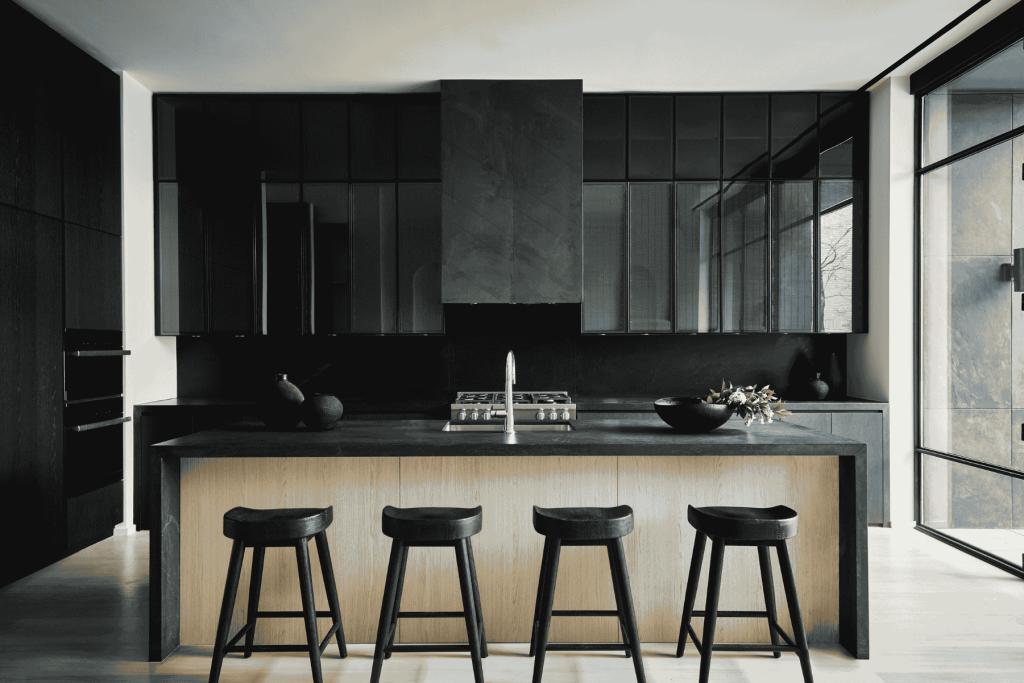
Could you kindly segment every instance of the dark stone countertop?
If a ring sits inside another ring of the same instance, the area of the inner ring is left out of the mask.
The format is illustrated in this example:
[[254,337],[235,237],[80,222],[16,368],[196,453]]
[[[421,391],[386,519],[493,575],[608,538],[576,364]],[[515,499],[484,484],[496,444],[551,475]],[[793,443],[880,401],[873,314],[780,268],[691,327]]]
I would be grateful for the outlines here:
[[735,417],[721,427],[706,434],[678,434],[659,419],[620,419],[594,420],[579,424],[577,430],[570,432],[517,432],[512,439],[500,432],[442,432],[443,420],[343,420],[332,431],[318,432],[299,428],[289,431],[271,431],[257,423],[239,423],[178,438],[155,445],[155,452],[162,457],[373,457],[517,455],[834,455],[865,457],[866,446],[860,442],[782,422],[745,427],[741,418]]
[[[856,411],[881,411],[888,408],[889,403],[857,398],[848,398],[833,400],[788,400],[782,398],[787,409],[801,411],[835,412]],[[578,411],[591,412],[654,412],[654,400],[661,397],[644,398],[597,397],[574,398]]]

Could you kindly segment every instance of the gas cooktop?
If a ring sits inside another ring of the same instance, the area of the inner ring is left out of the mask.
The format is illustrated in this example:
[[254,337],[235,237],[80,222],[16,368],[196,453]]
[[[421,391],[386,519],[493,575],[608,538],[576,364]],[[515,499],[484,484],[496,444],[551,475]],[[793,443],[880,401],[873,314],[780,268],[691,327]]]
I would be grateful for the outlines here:
[[[544,392],[512,392],[514,418],[517,423],[548,422],[566,422],[576,419],[576,407],[566,391],[546,391]],[[495,418],[494,411],[505,411],[505,392],[458,392],[455,402],[451,406],[451,422],[460,422],[486,421]]]

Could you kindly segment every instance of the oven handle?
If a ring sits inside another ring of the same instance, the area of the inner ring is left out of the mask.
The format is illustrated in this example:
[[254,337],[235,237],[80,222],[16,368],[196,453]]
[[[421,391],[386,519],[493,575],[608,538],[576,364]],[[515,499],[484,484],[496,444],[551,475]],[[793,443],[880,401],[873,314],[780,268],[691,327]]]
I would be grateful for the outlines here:
[[68,355],[75,357],[92,357],[115,356],[124,356],[131,355],[131,350],[80,350],[68,352]]
[[80,432],[116,425],[128,422],[133,418],[129,416],[82,425],[73,426],[69,428],[71,431]]

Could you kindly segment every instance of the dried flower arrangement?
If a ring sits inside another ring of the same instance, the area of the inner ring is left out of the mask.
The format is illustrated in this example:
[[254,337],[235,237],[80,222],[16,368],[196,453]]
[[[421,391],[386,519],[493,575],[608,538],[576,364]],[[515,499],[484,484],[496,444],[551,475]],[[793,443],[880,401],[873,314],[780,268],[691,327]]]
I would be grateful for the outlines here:
[[757,417],[761,424],[769,424],[773,422],[773,416],[786,417],[790,415],[790,411],[785,410],[785,405],[782,400],[775,397],[775,392],[766,385],[760,389],[753,385],[745,387],[733,387],[731,382],[726,386],[724,379],[719,393],[711,390],[709,396],[705,399],[705,403],[724,404],[730,406],[745,419],[745,425],[749,426]]

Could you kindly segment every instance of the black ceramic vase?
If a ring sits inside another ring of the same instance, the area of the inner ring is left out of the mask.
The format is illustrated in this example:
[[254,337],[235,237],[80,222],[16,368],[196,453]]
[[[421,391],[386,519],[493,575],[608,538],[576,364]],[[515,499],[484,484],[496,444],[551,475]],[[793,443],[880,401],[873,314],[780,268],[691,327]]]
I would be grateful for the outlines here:
[[328,394],[314,394],[303,402],[301,409],[302,420],[310,430],[325,431],[333,429],[343,414],[343,404],[335,396]]
[[287,380],[287,374],[278,374],[273,384],[266,390],[259,403],[259,416],[266,426],[271,429],[287,430],[295,428],[302,418],[301,409],[304,399],[304,395],[298,387]]
[[723,404],[706,403],[703,399],[696,397],[667,397],[655,401],[655,410],[661,418],[678,432],[687,433],[701,433],[708,432],[719,427],[729,420],[735,411],[733,407]]
[[808,386],[811,393],[817,400],[821,400],[825,399],[829,392],[830,388],[828,384],[820,378],[820,373],[816,373],[816,378],[809,381]]

